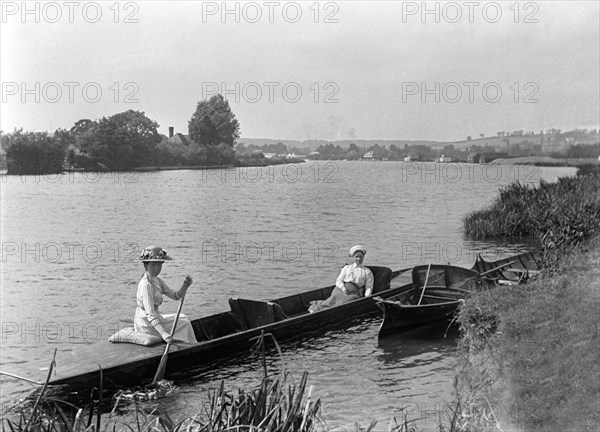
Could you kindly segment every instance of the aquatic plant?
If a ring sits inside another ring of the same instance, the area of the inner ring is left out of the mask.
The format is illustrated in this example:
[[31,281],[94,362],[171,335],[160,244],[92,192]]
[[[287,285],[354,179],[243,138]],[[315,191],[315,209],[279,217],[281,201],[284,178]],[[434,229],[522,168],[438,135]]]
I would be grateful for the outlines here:
[[536,187],[515,182],[500,189],[499,197],[486,209],[468,215],[464,221],[465,232],[476,238],[492,236],[535,236],[542,242],[542,251],[547,264],[555,262],[559,252],[576,245],[600,232],[600,176],[592,175],[580,175],[582,176],[559,178],[555,184],[543,181]]
[[600,164],[595,164],[597,165],[585,165],[578,167],[578,169],[576,175],[578,176],[591,175],[600,176]]
[[[115,395],[113,408],[108,415],[104,415],[102,408],[102,378],[99,388],[94,390],[90,396],[90,403],[84,408],[77,408],[70,403],[56,398],[47,392],[47,383],[32,397],[28,398],[18,408],[17,419],[2,418],[2,431],[18,432],[31,431],[48,432],[52,431],[91,432],[127,430],[140,432],[171,431],[219,432],[223,431],[298,432],[311,432],[322,423],[320,419],[321,401],[311,401],[312,386],[307,390],[308,373],[304,372],[298,385],[294,382],[292,376],[283,369],[276,377],[270,377],[267,372],[265,356],[265,336],[271,336],[282,360],[281,349],[271,334],[260,334],[254,349],[262,351],[264,375],[258,387],[250,391],[239,390],[235,391],[226,390],[224,380],[218,389],[208,391],[208,402],[200,409],[198,414],[177,423],[166,413],[154,409],[149,411],[136,403],[145,396],[157,393],[157,384],[133,393],[135,424],[125,423],[117,414],[121,402],[129,394],[121,393]],[[164,386],[168,393],[173,387],[159,382],[158,387]],[[49,380],[54,363],[53,359],[48,376]]]

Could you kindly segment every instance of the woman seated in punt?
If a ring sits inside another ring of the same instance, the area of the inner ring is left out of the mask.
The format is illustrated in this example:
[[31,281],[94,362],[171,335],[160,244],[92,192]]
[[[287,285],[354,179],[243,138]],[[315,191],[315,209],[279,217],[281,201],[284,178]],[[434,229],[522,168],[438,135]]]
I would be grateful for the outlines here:
[[372,272],[363,265],[364,257],[366,254],[366,249],[360,245],[356,245],[350,249],[349,256],[354,259],[354,263],[345,265],[337,278],[335,287],[327,300],[312,301],[308,312],[314,312],[322,309],[336,306],[372,294],[374,280]]
[[180,315],[174,335],[171,338],[171,332],[176,314],[161,315],[158,308],[163,302],[163,294],[174,300],[180,300],[185,294],[192,282],[192,278],[187,275],[179,291],[172,290],[159,275],[161,272],[164,261],[171,259],[161,247],[155,246],[149,246],[144,250],[139,258],[144,263],[145,271],[138,285],[137,298],[137,307],[134,319],[134,327],[137,332],[158,336],[168,343],[175,341],[190,343],[197,343],[191,323],[183,314]]

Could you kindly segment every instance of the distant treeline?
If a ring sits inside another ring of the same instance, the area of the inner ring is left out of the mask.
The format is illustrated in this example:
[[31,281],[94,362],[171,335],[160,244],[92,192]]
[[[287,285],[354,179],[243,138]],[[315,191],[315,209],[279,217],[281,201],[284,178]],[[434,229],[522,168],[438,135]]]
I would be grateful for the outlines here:
[[[453,144],[448,144],[442,149],[434,149],[426,145],[414,145],[406,144],[402,147],[391,144],[388,148],[384,145],[374,144],[367,147],[360,147],[352,142],[347,148],[331,143],[321,145],[312,153],[309,148],[290,147],[280,142],[276,144],[271,144],[260,146],[252,144],[247,146],[242,143],[237,144],[235,148],[237,154],[250,155],[258,153],[270,153],[278,155],[285,155],[289,154],[302,155],[310,159],[335,160],[355,160],[362,159],[366,153],[372,152],[373,159],[401,160],[408,157],[415,161],[432,161],[443,155],[455,162],[468,162],[470,154],[479,153],[496,153],[501,152],[505,153],[510,157],[539,156],[543,154],[541,144],[534,144],[528,141],[517,144],[508,145],[504,147],[472,145],[467,149],[456,149]],[[600,153],[600,144],[576,144],[570,146],[562,152],[553,152],[549,155],[558,158],[596,158]]]
[[[143,112],[130,110],[97,120],[83,119],[76,122],[69,130],[59,129],[52,134],[44,132],[28,132],[21,129],[1,136],[1,144],[6,160],[0,160],[10,174],[49,174],[61,172],[65,169],[126,171],[141,167],[251,165],[261,165],[299,161],[305,158],[319,160],[360,160],[369,152],[369,157],[376,160],[403,160],[407,157],[415,161],[432,161],[443,155],[455,162],[468,162],[470,154],[503,152],[509,157],[542,156],[542,146],[526,140],[517,144],[507,144],[503,147],[472,145],[467,149],[459,149],[450,144],[441,149],[435,149],[423,144],[386,145],[374,144],[366,147],[351,143],[346,148],[330,143],[321,144],[314,153],[309,148],[289,147],[282,143],[259,146],[252,144],[236,143],[239,136],[239,124],[225,99],[219,94],[206,101],[199,102],[189,122],[189,139],[182,143],[159,134],[157,122],[147,117]],[[573,135],[573,143],[563,151],[548,154],[558,158],[597,158],[600,153],[600,144],[577,144]],[[266,152],[280,157],[265,159]],[[590,134],[583,130],[579,135],[589,138]],[[287,159],[293,153],[300,159]],[[567,132],[559,136],[572,136]]]
[[189,122],[190,143],[184,145],[172,142],[158,132],[158,123],[146,116],[143,112],[130,110],[97,120],[84,119],[77,121],[70,130],[59,129],[52,135],[45,132],[26,132],[21,129],[2,136],[1,145],[6,154],[6,166],[8,174],[49,174],[62,172],[66,168],[90,170],[124,171],[146,166],[187,166],[228,165],[236,163],[234,145],[239,136],[239,125],[226,100],[219,94],[209,100],[199,102]]

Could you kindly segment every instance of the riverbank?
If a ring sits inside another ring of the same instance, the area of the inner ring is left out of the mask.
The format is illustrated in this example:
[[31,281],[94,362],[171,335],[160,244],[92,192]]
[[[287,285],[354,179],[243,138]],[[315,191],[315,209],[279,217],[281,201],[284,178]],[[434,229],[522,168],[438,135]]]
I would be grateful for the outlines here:
[[305,159],[295,158],[254,158],[250,159],[238,159],[235,164],[221,165],[175,166],[150,166],[134,168],[133,171],[160,171],[183,170],[199,170],[222,169],[245,167],[262,167],[274,165],[279,165],[300,163],[304,163]]
[[473,295],[461,310],[458,319],[462,332],[460,344],[460,366],[456,381],[459,414],[453,430],[470,431],[597,431],[600,426],[600,411],[598,404],[600,393],[600,345],[598,339],[600,324],[600,240],[599,228],[600,196],[597,176],[585,175],[570,180],[560,179],[556,185],[542,184],[537,188],[524,188],[516,184],[501,191],[498,200],[488,209],[472,215],[465,220],[465,230],[477,227],[480,235],[502,232],[506,235],[533,235],[543,240],[544,271],[539,279],[526,285],[511,287],[500,287]]
[[457,389],[461,415],[457,430],[474,431],[500,430],[507,431],[597,431],[600,426],[600,412],[598,405],[600,390],[600,344],[597,336],[600,323],[600,235],[563,257],[553,272],[547,272],[538,280],[525,286],[503,287],[480,293],[469,300],[458,317],[463,334],[460,345],[461,363],[457,380]]

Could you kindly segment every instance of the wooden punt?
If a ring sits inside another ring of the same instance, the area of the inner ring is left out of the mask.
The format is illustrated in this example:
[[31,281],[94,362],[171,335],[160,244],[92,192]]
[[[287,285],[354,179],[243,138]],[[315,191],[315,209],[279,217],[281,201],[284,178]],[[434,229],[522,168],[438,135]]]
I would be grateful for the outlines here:
[[[372,299],[373,295],[386,298],[413,288],[407,269],[394,271],[386,267],[368,266],[374,276],[374,292],[372,296],[362,298],[331,308],[308,314],[310,301],[327,299],[333,290],[334,285],[280,298],[270,301],[264,301],[236,298],[229,299],[230,310],[191,321],[198,343],[194,344],[174,343],[170,349],[165,377],[189,368],[205,364],[214,364],[217,360],[247,353],[261,332],[272,334],[278,342],[305,335],[319,333],[333,326],[338,326],[354,318],[377,313],[377,306]],[[55,375],[49,384],[56,386],[62,386],[70,391],[81,391],[100,386],[100,366],[102,371],[104,389],[120,389],[144,384],[150,381],[155,374],[165,347],[164,343],[149,347],[122,343],[114,344],[107,341],[98,346],[98,344],[68,351],[59,351],[56,357]]]

